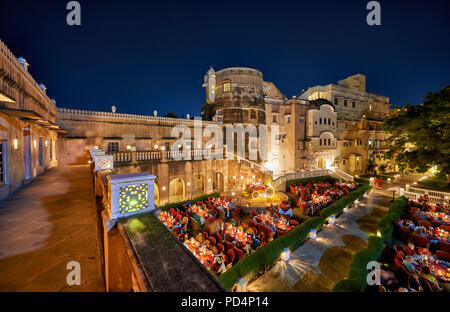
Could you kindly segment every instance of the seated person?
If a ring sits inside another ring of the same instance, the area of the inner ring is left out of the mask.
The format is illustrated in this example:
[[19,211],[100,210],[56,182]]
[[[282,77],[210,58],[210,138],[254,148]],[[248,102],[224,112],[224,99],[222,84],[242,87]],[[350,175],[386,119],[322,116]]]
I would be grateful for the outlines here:
[[256,237],[253,241],[252,245],[251,243],[251,248],[253,249],[257,249],[255,248],[259,247],[260,243],[261,243],[259,239],[257,238]]
[[429,282],[430,286],[435,290],[441,291],[442,289],[439,284],[439,283],[436,278],[432,275],[428,266],[424,266],[421,272],[419,272],[420,276]]
[[412,256],[416,255],[416,253],[414,244],[410,243],[403,249],[404,254],[407,255]]

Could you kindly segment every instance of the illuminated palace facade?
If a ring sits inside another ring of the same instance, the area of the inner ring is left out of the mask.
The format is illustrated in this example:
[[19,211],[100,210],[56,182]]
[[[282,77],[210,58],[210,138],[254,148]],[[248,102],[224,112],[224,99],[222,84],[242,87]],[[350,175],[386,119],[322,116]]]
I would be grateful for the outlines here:
[[[90,160],[89,149],[98,148],[114,156],[115,170],[119,173],[147,171],[157,176],[155,186],[161,203],[218,190],[238,189],[255,179],[269,181],[285,174],[302,170],[327,169],[341,170],[354,175],[367,172],[369,159],[373,160],[375,171],[394,170],[383,158],[386,135],[380,128],[383,120],[389,112],[389,98],[366,92],[365,76],[359,74],[329,85],[312,87],[289,99],[272,83],[264,81],[262,72],[249,68],[228,68],[216,72],[212,68],[206,73],[203,86],[206,90],[206,101],[202,109],[204,120],[202,128],[213,125],[223,129],[232,124],[255,125],[278,126],[279,131],[269,143],[269,157],[267,161],[242,159],[238,160],[195,160],[173,161],[171,150],[178,138],[171,136],[174,126],[183,124],[193,131],[195,127],[193,118],[171,118],[158,116],[156,111],[151,115],[141,115],[59,108],[47,94],[45,86],[37,83],[28,71],[29,64],[22,58],[16,58],[4,43],[0,42],[0,200],[5,198],[21,186],[46,170],[58,165],[87,164]],[[204,149],[209,138],[203,138],[202,144],[191,145],[192,149]],[[278,146],[278,154],[271,150],[271,146]]]
[[275,125],[279,126],[279,136],[274,138],[278,141],[279,153],[270,157],[267,166],[277,176],[296,171],[318,169],[330,169],[341,170],[353,175],[365,174],[368,170],[370,160],[373,164],[372,168],[378,172],[395,170],[394,166],[384,159],[387,134],[380,129],[384,119],[388,116],[390,103],[388,97],[366,92],[366,77],[361,74],[354,75],[340,81],[336,84],[310,87],[290,99],[281,93],[274,83],[265,81],[261,72],[250,68],[228,68],[216,72],[211,68],[205,76],[203,85],[206,89],[207,102],[211,107],[212,119],[227,124],[241,123]]

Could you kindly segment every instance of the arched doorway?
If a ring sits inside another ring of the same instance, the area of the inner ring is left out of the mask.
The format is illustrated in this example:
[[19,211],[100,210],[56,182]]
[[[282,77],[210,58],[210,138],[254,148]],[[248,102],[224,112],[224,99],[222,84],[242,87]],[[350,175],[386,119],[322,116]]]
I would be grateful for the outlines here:
[[206,190],[206,181],[204,176],[199,175],[197,181],[197,193],[200,194],[204,194]]
[[222,191],[224,190],[224,178],[222,173],[218,172],[216,172],[214,182],[214,189]]
[[174,178],[176,179],[171,180],[169,184],[169,201],[172,202],[176,202],[183,201],[185,198],[185,185],[184,180],[179,178]]
[[322,156],[318,158],[318,169],[324,169],[326,168],[326,164],[325,160]]
[[154,187],[154,197],[155,205],[159,205],[159,188],[157,184],[155,182]]

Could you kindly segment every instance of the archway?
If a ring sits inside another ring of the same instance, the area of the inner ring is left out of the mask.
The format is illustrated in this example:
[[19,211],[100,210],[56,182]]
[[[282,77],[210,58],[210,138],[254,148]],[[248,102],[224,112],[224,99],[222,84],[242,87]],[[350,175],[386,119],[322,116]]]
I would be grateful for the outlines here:
[[221,191],[225,190],[224,189],[224,177],[222,173],[218,172],[216,172],[214,182],[214,189]]
[[206,181],[204,176],[199,175],[197,179],[197,193],[202,194],[204,194],[206,190]]
[[184,180],[179,178],[174,178],[176,179],[171,180],[169,184],[169,201],[172,202],[176,202],[183,201],[185,198],[185,185]]
[[326,164],[325,160],[322,156],[318,158],[318,169],[324,169],[326,168]]
[[154,187],[154,199],[155,205],[159,205],[159,188],[157,184],[155,182]]

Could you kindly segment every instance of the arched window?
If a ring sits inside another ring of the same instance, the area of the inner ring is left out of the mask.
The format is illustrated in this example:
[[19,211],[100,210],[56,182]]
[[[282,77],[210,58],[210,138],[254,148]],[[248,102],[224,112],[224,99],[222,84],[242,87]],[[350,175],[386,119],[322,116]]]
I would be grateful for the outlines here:
[[253,119],[256,119],[256,114],[255,110],[251,110],[251,117],[249,118]]
[[319,124],[322,124],[322,118],[319,118]]

